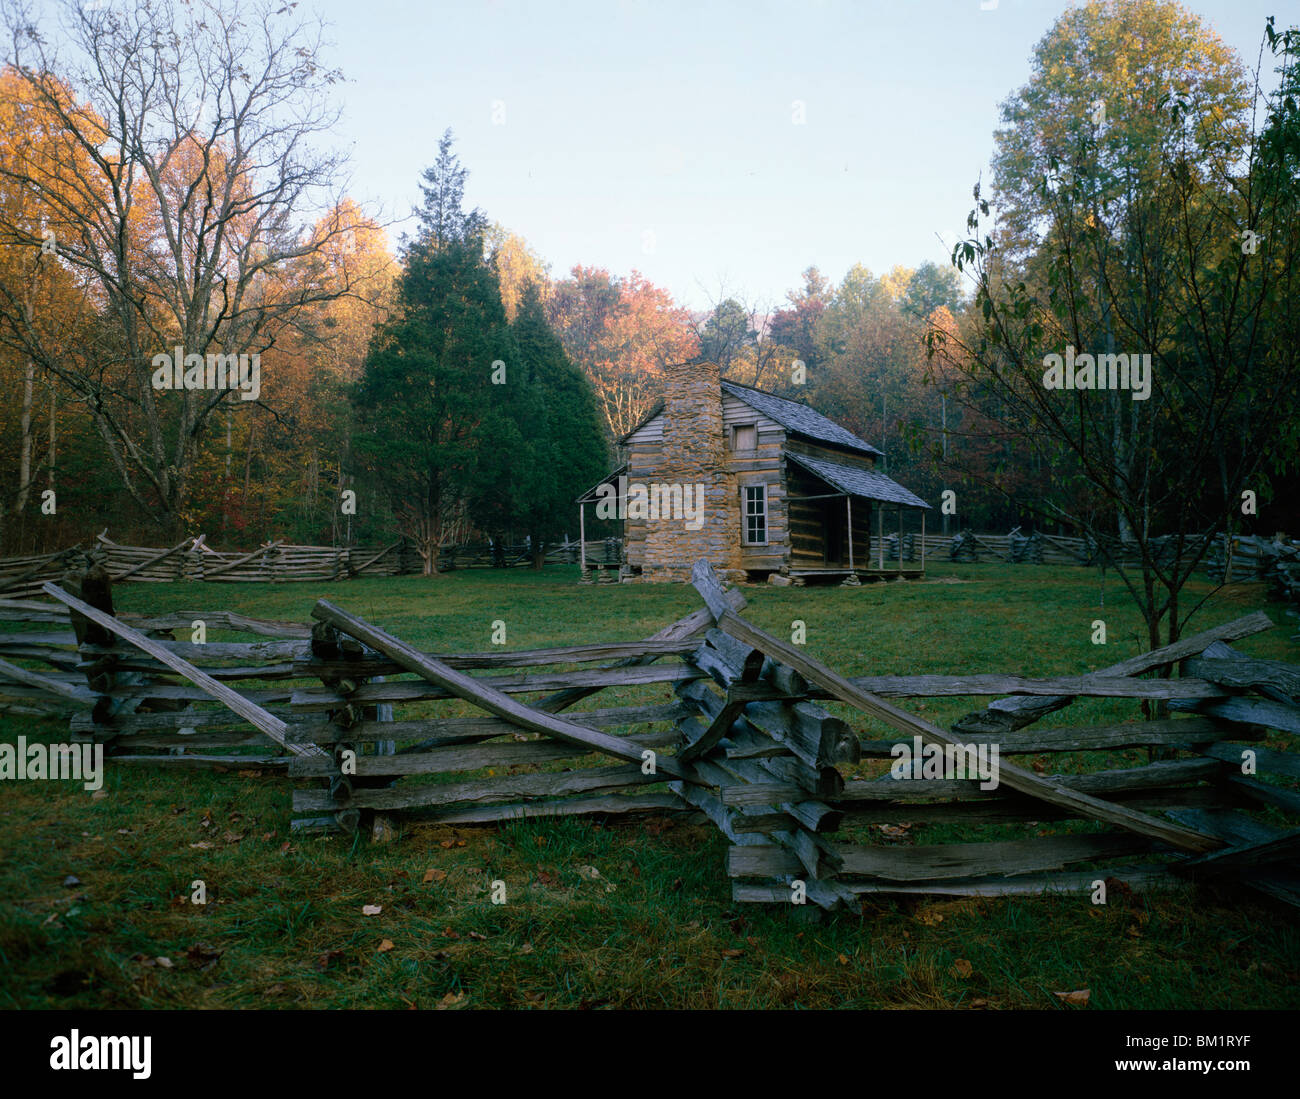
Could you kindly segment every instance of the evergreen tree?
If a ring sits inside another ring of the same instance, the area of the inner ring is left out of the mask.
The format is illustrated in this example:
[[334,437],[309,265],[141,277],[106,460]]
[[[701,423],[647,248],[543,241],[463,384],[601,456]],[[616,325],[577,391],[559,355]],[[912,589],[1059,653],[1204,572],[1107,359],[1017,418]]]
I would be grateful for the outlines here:
[[531,469],[517,515],[517,524],[531,537],[535,568],[542,564],[545,543],[562,535],[573,523],[573,504],[577,497],[608,472],[605,438],[596,398],[582,371],[570,360],[557,336],[548,326],[537,286],[529,283],[521,296],[514,331],[527,395],[521,403],[540,412],[526,421]]
[[519,442],[505,398],[510,387],[492,381],[518,371],[515,349],[496,280],[482,258],[483,215],[461,210],[465,172],[452,152],[450,130],[440,142],[438,162],[426,172],[420,234],[407,248],[396,317],[377,333],[353,396],[358,422],[355,450],[370,489],[386,501],[422,554],[426,575],[436,573],[439,547],[467,533],[471,503],[485,509],[489,486],[500,481],[503,455],[512,455]]

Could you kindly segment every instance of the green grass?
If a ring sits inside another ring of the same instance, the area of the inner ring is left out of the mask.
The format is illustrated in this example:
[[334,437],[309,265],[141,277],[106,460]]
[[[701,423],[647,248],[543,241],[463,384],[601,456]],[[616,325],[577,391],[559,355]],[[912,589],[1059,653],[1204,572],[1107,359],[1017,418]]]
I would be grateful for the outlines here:
[[[881,901],[821,925],[799,923],[791,910],[733,905],[723,869],[726,843],[711,826],[669,820],[610,825],[572,820],[525,822],[499,829],[410,826],[399,843],[382,847],[341,837],[291,838],[288,791],[284,779],[110,768],[102,798],[69,783],[0,783],[0,1007],[362,1007],[740,1008],[905,1007],[1059,1008],[1055,993],[1090,988],[1092,1008],[1274,1008],[1300,1005],[1300,935],[1294,915],[1240,889],[1164,891],[1092,906],[1085,897]],[[1100,608],[1098,575],[1089,569],[939,564],[928,580],[851,589],[744,588],[752,621],[782,637],[804,620],[809,652],[849,675],[995,672],[1046,675],[1084,672],[1146,649],[1141,622],[1112,576]],[[576,585],[572,570],[555,568],[315,585],[123,585],[116,593],[119,611],[231,609],[259,617],[304,620],[320,595],[426,649],[487,650],[494,620],[505,620],[510,648],[643,637],[700,604],[685,585]],[[1191,628],[1203,628],[1266,605],[1259,584],[1215,595]],[[1054,717],[1061,724],[1133,719],[1136,703],[1089,699]],[[1033,834],[1031,828],[966,829],[914,829],[921,842]],[[982,704],[977,698],[906,703],[942,726]],[[1285,628],[1238,643],[1249,654],[1296,660]],[[1051,771],[1141,763],[1146,753],[1051,758]],[[58,723],[0,718],[0,738],[65,736]],[[1094,618],[1107,621],[1109,645],[1090,644]],[[208,904],[189,904],[191,881],[206,882]],[[506,882],[507,904],[491,903],[491,882]],[[591,706],[645,697],[608,691]],[[864,737],[885,732],[854,717]]]

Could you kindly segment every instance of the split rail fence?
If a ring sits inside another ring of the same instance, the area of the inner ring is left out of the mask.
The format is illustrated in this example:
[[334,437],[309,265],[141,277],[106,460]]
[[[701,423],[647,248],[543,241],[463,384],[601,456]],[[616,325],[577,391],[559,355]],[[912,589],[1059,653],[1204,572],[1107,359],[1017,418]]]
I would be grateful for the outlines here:
[[[206,535],[188,538],[172,547],[158,548],[121,545],[101,533],[90,547],[75,546],[50,554],[0,559],[0,596],[22,598],[40,594],[44,582],[58,579],[72,565],[88,557],[105,565],[115,582],[281,582],[336,581],[365,576],[390,576],[419,574],[424,570],[419,552],[407,538],[381,546],[326,547],[287,544],[282,540],[268,542],[250,552],[217,552],[206,545]],[[524,545],[496,547],[486,544],[444,548],[439,555],[440,570],[480,567],[514,567],[533,563],[531,549]],[[544,558],[547,563],[580,564],[581,548],[576,540],[549,545]],[[585,548],[589,561],[603,561],[622,552],[619,540],[588,541]]]
[[[1006,675],[844,676],[746,620],[741,593],[725,589],[703,561],[693,575],[704,606],[643,640],[507,652],[426,653],[326,600],[316,602],[311,626],[195,612],[136,619],[113,615],[110,572],[100,566],[43,588],[56,603],[0,599],[0,618],[18,628],[0,634],[0,708],[70,717],[74,739],[104,742],[111,763],[269,771],[288,776],[296,829],[392,834],[404,820],[469,825],[532,817],[700,813],[729,840],[725,867],[735,901],[853,908],[875,894],[995,895],[1094,890],[1098,881],[1141,887],[1190,880],[1230,880],[1300,906],[1300,755],[1288,749],[1300,729],[1300,667],[1244,657],[1228,645],[1273,625],[1261,611],[1086,675],[1039,679]],[[997,788],[984,789],[978,776],[933,777],[923,768],[896,778],[886,764],[916,740],[967,762],[980,746],[998,746]],[[1169,716],[1146,722],[1043,728],[1036,723],[1086,697],[1137,699],[1166,706]],[[944,729],[895,704],[894,699],[992,696],[990,705]],[[1050,774],[1015,759],[1115,752],[1102,770]],[[972,841],[917,845],[888,838],[938,823],[968,829]],[[176,638],[201,617],[209,628],[252,632],[257,641],[196,643]],[[1034,835],[976,841],[985,826],[1032,823]],[[1131,749],[1148,749],[1146,761],[1132,766]]]

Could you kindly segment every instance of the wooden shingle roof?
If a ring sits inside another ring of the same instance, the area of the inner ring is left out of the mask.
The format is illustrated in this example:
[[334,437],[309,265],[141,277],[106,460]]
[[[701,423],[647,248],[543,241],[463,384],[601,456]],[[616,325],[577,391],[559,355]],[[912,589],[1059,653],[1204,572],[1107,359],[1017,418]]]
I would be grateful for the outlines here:
[[808,406],[761,390],[724,380],[721,385],[724,392],[740,400],[758,412],[779,424],[792,434],[814,441],[835,445],[877,457],[883,456],[882,452]]
[[839,464],[830,460],[787,451],[784,456],[800,465],[838,491],[857,497],[914,508],[931,509],[930,505],[882,473]]

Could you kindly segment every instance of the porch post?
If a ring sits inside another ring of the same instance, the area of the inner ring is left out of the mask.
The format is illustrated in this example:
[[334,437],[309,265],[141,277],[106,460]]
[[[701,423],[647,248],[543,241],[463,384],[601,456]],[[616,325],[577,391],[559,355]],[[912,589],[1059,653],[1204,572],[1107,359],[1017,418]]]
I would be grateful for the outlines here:
[[925,552],[925,510],[921,509],[921,554],[920,561],[921,571],[924,572]]
[[883,556],[883,503],[878,500],[876,505],[877,515],[877,532],[878,554],[878,569],[883,572],[884,559]]
[[903,509],[901,505],[898,508],[899,527],[898,538],[899,569],[900,575],[904,569],[904,557],[903,536],[904,532],[903,525]]
[[846,504],[847,518],[849,558],[850,572],[854,572],[854,557],[853,548],[852,523],[851,496],[846,494]]

